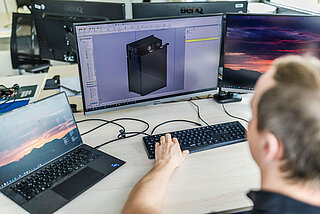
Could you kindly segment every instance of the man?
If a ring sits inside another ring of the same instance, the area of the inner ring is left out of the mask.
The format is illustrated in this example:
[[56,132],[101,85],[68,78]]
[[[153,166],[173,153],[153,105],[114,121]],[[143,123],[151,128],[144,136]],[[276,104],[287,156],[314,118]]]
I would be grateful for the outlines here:
[[[320,62],[313,57],[287,56],[276,60],[269,71],[261,76],[256,84],[254,97],[251,102],[252,118],[248,127],[247,137],[253,158],[259,167],[261,175],[261,191],[251,191],[248,195],[254,204],[252,213],[303,213],[307,214],[320,213]],[[166,185],[172,172],[182,163],[187,155],[188,151],[181,152],[177,139],[172,138],[168,133],[165,137],[161,137],[160,142],[156,144],[156,162],[153,168],[133,189],[123,209],[123,214],[136,213],[160,213]]]

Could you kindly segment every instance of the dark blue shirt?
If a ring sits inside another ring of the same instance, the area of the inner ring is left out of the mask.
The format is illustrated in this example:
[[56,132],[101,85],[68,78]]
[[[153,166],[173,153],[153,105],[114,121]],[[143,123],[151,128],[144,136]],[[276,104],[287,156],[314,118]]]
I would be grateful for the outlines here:
[[273,214],[320,214],[320,207],[315,206],[302,202],[281,194],[272,192],[264,191],[251,191],[246,195],[253,201],[254,206],[251,212],[253,214],[260,214],[264,213]]

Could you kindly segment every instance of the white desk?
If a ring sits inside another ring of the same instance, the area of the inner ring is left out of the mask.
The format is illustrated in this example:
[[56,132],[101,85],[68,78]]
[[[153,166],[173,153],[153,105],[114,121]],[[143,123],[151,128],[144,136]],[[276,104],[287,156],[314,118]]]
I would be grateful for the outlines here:
[[[250,189],[259,187],[259,174],[258,169],[251,157],[247,142],[232,145],[191,154],[182,165],[175,171],[170,180],[166,193],[164,204],[164,213],[205,213],[250,206],[251,202],[245,195]],[[129,193],[135,184],[152,168],[154,161],[147,158],[141,135],[109,144],[100,149],[105,152],[126,161],[127,163],[56,212],[57,213],[102,213],[115,214],[120,213]],[[188,102],[179,102],[140,107],[96,115],[88,117],[79,112],[75,114],[76,120],[87,118],[101,118],[109,120],[122,117],[132,117],[142,119],[150,123],[151,128],[158,124],[167,120],[178,119],[186,119],[199,122],[195,107]],[[221,106],[212,100],[212,99],[194,101],[199,105],[203,119],[212,124],[236,120],[226,115]],[[94,146],[115,138],[118,134],[119,128],[113,125],[108,125],[83,137],[84,143]],[[249,102],[252,95],[245,95],[241,103],[226,104],[226,108],[232,114],[249,119],[250,117]],[[1,213],[25,213],[25,211],[5,196],[0,194],[0,205]],[[181,129],[192,128],[189,123],[173,123],[159,127],[155,133],[158,133]],[[145,125],[135,122],[120,122],[130,131],[142,130]],[[81,133],[99,124],[95,121],[78,124]],[[246,127],[246,123],[240,122]]]

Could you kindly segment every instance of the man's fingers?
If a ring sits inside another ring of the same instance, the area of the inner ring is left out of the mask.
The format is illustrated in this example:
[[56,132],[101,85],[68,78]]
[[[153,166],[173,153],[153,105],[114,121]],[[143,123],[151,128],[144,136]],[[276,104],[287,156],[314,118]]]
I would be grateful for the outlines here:
[[172,135],[168,133],[165,135],[165,139],[167,143],[172,142],[171,136]]
[[160,137],[160,142],[161,144],[165,143],[165,137],[163,136]]
[[188,156],[189,152],[189,150],[184,150],[182,153],[183,157],[186,158],[184,157]]
[[160,145],[160,143],[158,142],[156,143],[155,144],[155,148],[158,148]]
[[179,142],[177,138],[172,138],[173,143],[175,144],[179,144]]

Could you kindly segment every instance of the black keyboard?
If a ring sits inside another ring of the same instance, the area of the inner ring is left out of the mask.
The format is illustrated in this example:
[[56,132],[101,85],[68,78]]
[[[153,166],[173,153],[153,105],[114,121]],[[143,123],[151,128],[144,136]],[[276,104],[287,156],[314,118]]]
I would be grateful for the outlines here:
[[[196,128],[171,132],[170,133],[172,137],[176,137],[178,140],[182,151],[183,150],[189,150],[190,153],[197,152],[214,148],[232,144],[241,142],[246,141],[246,137],[245,128],[237,121],[225,123]],[[166,134],[166,133],[156,135],[143,137],[143,140],[145,144],[147,153],[149,159],[155,159],[155,143],[160,141],[160,137]]]
[[17,192],[24,198],[27,200],[29,200],[36,196],[36,195],[49,188],[69,174],[83,167],[87,164],[100,156],[99,154],[96,154],[83,148],[80,148],[73,151],[62,157],[56,161],[48,165],[29,175],[25,178],[12,185],[10,188]]

